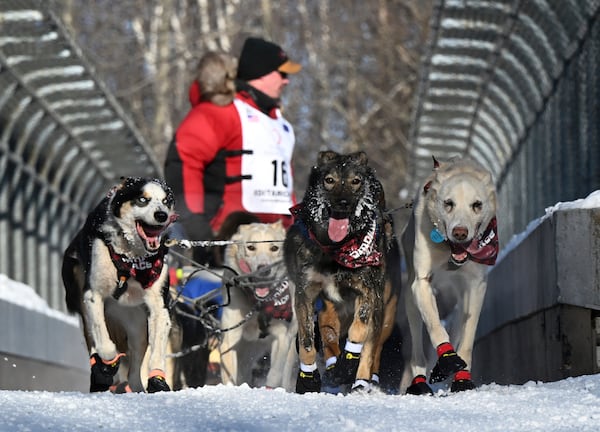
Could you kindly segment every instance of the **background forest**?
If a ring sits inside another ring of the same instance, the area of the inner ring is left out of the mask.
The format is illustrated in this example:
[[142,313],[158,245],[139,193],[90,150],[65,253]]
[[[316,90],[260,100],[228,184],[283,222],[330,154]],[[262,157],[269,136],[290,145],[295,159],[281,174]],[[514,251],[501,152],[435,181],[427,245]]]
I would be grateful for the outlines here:
[[431,6],[431,0],[299,0],[293,1],[255,0],[52,0],[53,6],[79,45],[99,76],[127,110],[161,162],[175,130],[189,108],[187,92],[199,57],[208,50],[221,49],[237,56],[246,36],[262,36],[283,46],[293,60],[302,63],[304,67],[300,74],[293,76],[283,98],[284,114],[295,127],[297,143],[295,157],[296,188],[301,199],[310,168],[319,150],[330,149],[342,152],[366,150],[385,187],[389,208],[398,207],[406,198],[406,167],[409,149],[408,139],[420,57],[424,52]]

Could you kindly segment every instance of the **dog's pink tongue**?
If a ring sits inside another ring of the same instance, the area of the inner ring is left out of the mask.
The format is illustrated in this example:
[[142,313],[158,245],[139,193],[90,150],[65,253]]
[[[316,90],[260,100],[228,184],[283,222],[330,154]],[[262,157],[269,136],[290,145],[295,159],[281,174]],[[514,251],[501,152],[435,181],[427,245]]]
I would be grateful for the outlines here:
[[343,240],[347,236],[349,227],[349,218],[340,219],[330,218],[329,221],[328,231],[328,235],[331,240],[335,242],[339,242]]

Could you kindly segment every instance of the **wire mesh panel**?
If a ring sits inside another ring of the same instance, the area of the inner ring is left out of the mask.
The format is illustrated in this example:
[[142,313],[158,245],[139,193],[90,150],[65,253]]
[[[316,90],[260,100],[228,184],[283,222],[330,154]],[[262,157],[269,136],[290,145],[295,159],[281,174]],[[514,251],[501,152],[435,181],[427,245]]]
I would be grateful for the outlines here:
[[26,0],[2,0],[0,4],[0,273],[31,286],[54,308],[64,309],[63,292],[60,270],[62,253],[90,210],[121,176],[160,177],[161,169],[149,147],[114,98],[97,78],[82,54],[44,1]]
[[469,155],[490,169],[495,176],[500,201],[499,228],[502,242],[508,241],[512,235],[525,229],[529,221],[543,215],[545,208],[557,202],[582,198],[600,187],[599,79],[600,1],[525,0],[485,1],[448,0],[436,2],[428,51],[424,59],[412,132],[412,168],[410,180],[416,189],[432,169],[431,155],[441,160],[454,156]]

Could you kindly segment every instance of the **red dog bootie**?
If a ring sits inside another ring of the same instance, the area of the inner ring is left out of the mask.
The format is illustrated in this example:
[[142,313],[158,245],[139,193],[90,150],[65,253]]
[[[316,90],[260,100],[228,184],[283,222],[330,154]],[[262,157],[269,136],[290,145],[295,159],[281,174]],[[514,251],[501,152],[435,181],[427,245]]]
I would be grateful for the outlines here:
[[471,373],[467,370],[462,370],[455,373],[453,381],[451,387],[451,392],[457,392],[476,389],[472,380]]
[[437,348],[438,360],[431,373],[429,383],[434,383],[444,381],[451,375],[467,367],[466,363],[455,351],[453,346],[448,342],[440,344]]
[[433,391],[431,387],[427,384],[425,375],[417,375],[412,381],[410,386],[407,388],[406,393],[412,395],[433,395]]

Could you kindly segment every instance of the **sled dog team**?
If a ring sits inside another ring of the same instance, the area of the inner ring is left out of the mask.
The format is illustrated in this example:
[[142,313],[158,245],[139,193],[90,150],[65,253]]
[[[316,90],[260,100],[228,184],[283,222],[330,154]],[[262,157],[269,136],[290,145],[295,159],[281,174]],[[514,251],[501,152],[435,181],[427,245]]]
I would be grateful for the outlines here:
[[[298,392],[369,392],[379,384],[383,346],[394,328],[397,315],[403,317],[402,350],[407,353],[400,390],[410,394],[433,394],[430,384],[448,380],[452,392],[475,388],[471,375],[473,343],[486,287],[487,267],[494,264],[498,251],[495,190],[491,173],[470,159],[455,159],[441,163],[434,160],[434,168],[417,193],[410,220],[400,236],[395,231],[393,217],[386,205],[383,187],[364,152],[348,154],[321,151],[311,171],[302,201],[290,210],[295,223],[287,229],[280,223],[256,223],[240,224],[225,249],[218,351],[222,383],[263,385]],[[100,201],[64,253],[62,272],[68,309],[81,315],[86,343],[90,353],[90,391],[170,391],[169,348],[175,333],[187,331],[173,317],[174,298],[169,289],[169,228],[177,219],[172,191],[163,180],[126,177]],[[400,288],[400,249],[407,265],[408,286]]]

